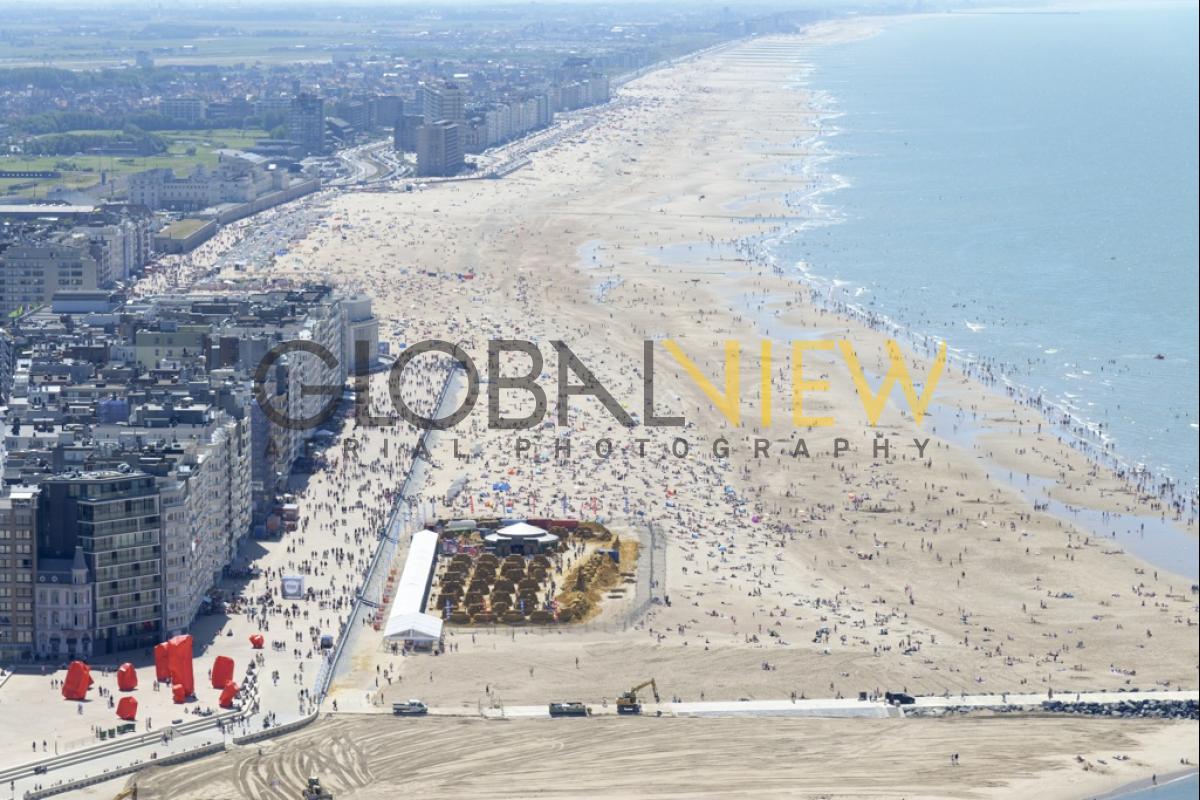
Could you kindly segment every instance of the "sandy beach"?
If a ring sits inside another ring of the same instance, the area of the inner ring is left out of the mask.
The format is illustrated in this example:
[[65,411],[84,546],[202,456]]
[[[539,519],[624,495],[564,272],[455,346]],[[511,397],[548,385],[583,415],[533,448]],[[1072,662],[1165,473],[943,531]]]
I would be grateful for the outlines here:
[[[792,797],[861,800],[868,798],[1083,798],[1148,770],[1171,771],[1169,757],[1119,761],[1111,756],[1124,750],[1162,751],[1196,745],[1195,726],[1189,723],[1164,726],[1135,721],[1098,721],[1039,719],[873,720],[628,720],[492,722],[461,720],[388,721],[386,725],[351,716],[313,725],[293,738],[233,752],[216,772],[206,761],[144,773],[139,782],[139,798],[186,800],[230,800],[247,797],[288,800],[298,795],[305,775],[318,774],[348,800],[393,798],[398,790],[466,798]],[[945,754],[959,752],[959,766],[951,767]]]
[[[650,676],[667,696],[683,700],[853,696],[890,690],[935,694],[1195,688],[1198,659],[1195,580],[1139,559],[1125,543],[1083,524],[1094,516],[1137,535],[1144,517],[1195,546],[1195,520],[1124,483],[1065,444],[1037,410],[948,366],[919,425],[898,387],[872,427],[841,350],[808,350],[803,379],[828,381],[828,390],[804,394],[803,416],[835,418],[832,427],[795,426],[789,340],[849,341],[874,388],[888,367],[885,333],[826,309],[794,278],[780,275],[746,241],[803,222],[805,210],[782,202],[799,178],[786,170],[824,123],[797,80],[812,42],[870,34],[870,21],[820,25],[805,36],[757,38],[655,71],[626,84],[586,131],[561,137],[505,179],[438,182],[416,191],[330,193],[306,202],[326,206],[322,221],[260,277],[323,278],[370,292],[391,352],[429,337],[460,343],[483,370],[489,338],[524,338],[539,344],[550,421],[556,416],[554,339],[563,341],[629,411],[642,418],[643,341],[655,339],[655,412],[686,417],[686,428],[623,426],[593,398],[569,398],[569,424],[519,431],[487,429],[487,390],[468,419],[438,437],[421,498],[435,516],[562,515],[601,519],[619,535],[644,539],[651,524],[665,540],[666,563],[650,610],[633,621],[607,611],[587,627],[549,631],[449,628],[442,656],[394,656],[371,629],[362,629],[331,693],[341,712],[374,711],[406,697],[465,708],[566,699],[599,702]],[[1197,748],[1196,722],[979,717],[949,720],[597,720],[595,725],[428,720],[403,729],[389,717],[342,716],[255,750],[146,774],[145,797],[292,797],[305,770],[323,770],[342,798],[375,798],[407,785],[467,797],[532,796],[1087,797],[1181,765]],[[733,425],[661,345],[670,338],[722,392],[725,340],[741,342],[740,424]],[[352,434],[376,461],[339,478],[342,496],[384,497],[387,465],[378,460],[388,429],[359,427]],[[907,350],[903,361],[920,388],[931,369],[931,353]],[[501,392],[501,414],[519,417],[533,407],[525,392]],[[773,341],[765,384],[760,371],[763,339]],[[526,372],[527,359],[504,360],[506,375]],[[502,476],[512,487],[503,497],[490,488]],[[1059,502],[1091,512],[1056,513]]]

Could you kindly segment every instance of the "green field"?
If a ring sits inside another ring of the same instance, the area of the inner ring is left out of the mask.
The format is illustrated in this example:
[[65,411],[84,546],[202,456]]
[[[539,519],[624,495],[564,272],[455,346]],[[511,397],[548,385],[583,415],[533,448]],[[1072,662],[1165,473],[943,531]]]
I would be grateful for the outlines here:
[[[101,182],[101,172],[108,179],[152,168],[171,167],[179,174],[187,174],[197,163],[212,167],[218,161],[218,149],[241,149],[252,145],[255,140],[269,137],[267,131],[250,129],[216,129],[212,130],[162,131],[154,132],[171,142],[165,154],[142,157],[95,156],[87,155],[26,157],[18,155],[0,156],[0,170],[58,170],[63,176],[55,179],[0,179],[0,197],[42,198],[55,187],[77,190],[94,188]],[[70,131],[74,133],[85,133],[89,131]]]
[[160,233],[178,239],[183,239],[194,233],[205,225],[209,223],[209,220],[190,218],[185,218],[172,223],[162,230]]

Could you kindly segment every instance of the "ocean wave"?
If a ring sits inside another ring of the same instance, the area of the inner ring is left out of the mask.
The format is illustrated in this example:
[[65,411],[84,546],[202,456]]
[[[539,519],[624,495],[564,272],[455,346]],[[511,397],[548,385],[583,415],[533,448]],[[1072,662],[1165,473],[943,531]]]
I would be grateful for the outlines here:
[[[813,297],[835,312],[844,313],[908,341],[917,352],[928,352],[932,342],[941,340],[910,324],[903,323],[873,308],[854,301],[870,291],[862,286],[847,290],[850,281],[820,274],[820,264],[786,257],[786,248],[806,231],[842,223],[848,218],[846,210],[817,200],[852,185],[850,180],[831,169],[838,160],[852,154],[831,147],[831,139],[842,132],[832,121],[844,116],[833,93],[801,85],[811,105],[817,113],[813,125],[820,131],[800,140],[808,154],[798,154],[793,173],[804,177],[811,185],[787,193],[792,200],[791,207],[802,210],[804,219],[785,225],[768,235],[748,239],[761,262],[782,273],[781,258],[791,264],[791,274],[814,291]],[[1184,488],[1165,466],[1150,470],[1140,463],[1135,466],[1123,459],[1105,425],[1083,415],[1075,401],[1081,398],[1064,391],[1057,393],[1023,383],[1009,368],[1001,368],[995,361],[967,349],[947,346],[950,362],[975,379],[987,385],[993,383],[1006,387],[1013,397],[1038,409],[1068,442],[1091,459],[1113,469],[1147,491],[1177,495],[1181,488],[1194,500],[1197,486],[1196,476],[1192,476],[1190,487]],[[967,328],[978,334],[987,328],[983,322],[963,321]],[[1082,381],[1089,373],[1066,372],[1065,377]],[[1118,359],[1148,358],[1155,354],[1125,354]],[[1041,351],[1046,355],[1057,355],[1060,349],[1052,346]],[[1086,408],[1098,409],[1096,402],[1086,401]],[[816,70],[805,69],[806,78]]]

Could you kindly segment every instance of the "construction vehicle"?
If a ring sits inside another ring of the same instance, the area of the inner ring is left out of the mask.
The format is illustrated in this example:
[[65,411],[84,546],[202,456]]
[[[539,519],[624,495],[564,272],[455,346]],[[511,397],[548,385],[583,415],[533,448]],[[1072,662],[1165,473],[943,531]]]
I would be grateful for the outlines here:
[[549,715],[552,717],[585,717],[589,715],[589,711],[583,702],[555,702],[549,704]]
[[326,790],[321,786],[319,778],[315,777],[310,777],[307,782],[307,785],[302,794],[300,800],[334,800],[333,794]]
[[660,700],[655,679],[652,678],[636,686],[619,696],[616,703],[618,714],[640,714],[642,709],[641,703],[637,700],[637,692],[643,688],[650,687],[656,704]]

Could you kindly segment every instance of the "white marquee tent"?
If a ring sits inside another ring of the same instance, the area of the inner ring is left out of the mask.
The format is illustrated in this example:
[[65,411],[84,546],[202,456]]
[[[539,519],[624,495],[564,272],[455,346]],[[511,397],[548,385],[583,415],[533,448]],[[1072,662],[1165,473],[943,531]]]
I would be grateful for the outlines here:
[[429,643],[440,641],[443,624],[441,619],[423,612],[431,582],[438,545],[438,534],[429,530],[421,530],[412,536],[407,557],[384,630],[384,640],[404,640]]

